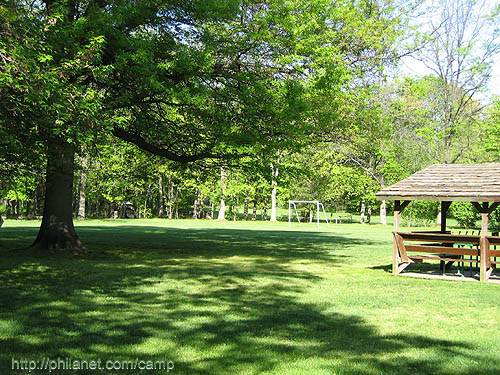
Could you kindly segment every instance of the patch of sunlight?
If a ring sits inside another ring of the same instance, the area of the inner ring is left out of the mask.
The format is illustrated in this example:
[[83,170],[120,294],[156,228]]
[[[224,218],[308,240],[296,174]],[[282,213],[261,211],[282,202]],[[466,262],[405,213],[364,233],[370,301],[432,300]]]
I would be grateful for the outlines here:
[[[301,375],[307,373],[312,373],[319,375],[338,375],[347,373],[351,374],[350,370],[345,372],[344,373],[345,367],[344,359],[338,358],[339,359],[331,358],[327,359],[320,357],[310,357],[306,358],[301,357],[288,361],[284,361],[280,363],[273,369],[273,373],[279,374],[296,375]],[[365,372],[365,368],[360,371],[353,372],[356,374],[362,374],[366,373],[369,374],[372,372]]]
[[93,310],[89,311],[86,311],[81,313],[80,315],[81,317],[96,318],[107,317],[108,315],[109,314],[104,311]]
[[141,355],[158,355],[165,354],[166,349],[172,349],[176,347],[171,341],[156,337],[149,337],[144,340],[133,348],[134,354]]
[[299,348],[310,349],[314,347],[318,347],[323,344],[316,340],[312,340],[300,339],[300,341],[295,340],[291,339],[287,339],[279,338],[271,336],[267,336],[263,337],[248,337],[251,341],[257,344],[263,345],[278,346],[287,346],[291,348]]
[[0,337],[7,337],[17,335],[18,333],[22,331],[22,325],[18,322],[14,320],[4,320],[0,319]]
[[75,309],[75,308],[74,304],[67,301],[55,300],[56,301],[51,301],[51,302],[47,304],[47,306],[52,307],[64,308],[69,309]]
[[33,335],[21,335],[20,338],[21,341],[26,344],[33,345],[41,345],[46,343],[48,341],[46,340],[41,338],[41,337]]
[[185,328],[194,329],[200,328],[208,324],[216,322],[216,318],[210,316],[206,316],[196,315],[198,316],[194,316],[182,321],[179,321],[171,322],[172,327],[174,328],[185,329]]

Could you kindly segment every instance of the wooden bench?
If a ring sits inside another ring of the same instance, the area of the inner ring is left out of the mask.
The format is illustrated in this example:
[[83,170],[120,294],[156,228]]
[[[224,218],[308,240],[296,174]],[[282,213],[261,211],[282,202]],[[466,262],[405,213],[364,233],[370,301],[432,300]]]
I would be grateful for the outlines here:
[[489,263],[493,265],[493,268],[496,264],[500,264],[500,261],[497,261],[496,258],[500,257],[500,250],[496,250],[498,245],[500,248],[500,237],[498,236],[489,236],[487,237],[486,238],[486,245],[488,249],[489,258],[493,257],[494,258],[493,262],[490,258]]
[[[491,276],[500,260],[496,260],[500,257],[500,238],[496,232],[494,236],[464,235],[459,235],[431,232],[393,232],[394,236],[395,251],[393,272],[398,275],[412,263],[421,263],[427,260],[434,260],[442,262],[450,262],[450,266],[453,262],[468,263],[471,265],[471,277],[472,275],[472,264],[478,264],[481,281],[487,281]],[[424,253],[425,255],[419,254],[413,255],[408,253]],[[446,271],[446,267],[443,267],[443,275]],[[425,242],[418,244],[413,244],[413,242]]]
[[[412,263],[421,263],[428,260],[432,261],[449,262],[448,266],[455,262],[480,263],[480,250],[479,248],[481,237],[472,235],[457,235],[441,233],[409,232],[394,232],[394,237],[398,252],[399,258],[403,265],[396,264],[397,275]],[[470,247],[452,247],[456,244],[467,245],[473,245]],[[412,253],[424,253],[430,255],[409,255],[410,251]],[[408,244],[408,242],[427,242],[422,244]],[[447,265],[441,267],[444,273],[446,271]],[[469,255],[469,259],[464,257]]]

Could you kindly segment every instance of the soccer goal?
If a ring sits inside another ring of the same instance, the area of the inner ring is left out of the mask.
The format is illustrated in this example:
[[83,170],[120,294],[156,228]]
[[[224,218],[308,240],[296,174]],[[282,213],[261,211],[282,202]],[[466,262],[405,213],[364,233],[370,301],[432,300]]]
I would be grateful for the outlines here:
[[321,202],[317,201],[298,201],[292,200],[294,201],[289,201],[288,208],[288,220],[289,226],[291,226],[292,214],[292,206],[293,206],[298,223],[301,224],[299,215],[296,204],[314,204],[316,205],[317,217],[317,225],[319,228],[320,224],[320,215],[321,209],[324,215],[325,219],[325,220],[329,228],[329,223],[326,212],[324,206]]

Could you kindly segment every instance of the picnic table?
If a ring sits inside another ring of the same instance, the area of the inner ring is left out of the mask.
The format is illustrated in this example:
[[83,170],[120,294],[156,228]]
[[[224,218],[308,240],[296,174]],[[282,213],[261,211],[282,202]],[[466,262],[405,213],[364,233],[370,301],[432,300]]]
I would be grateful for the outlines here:
[[[342,224],[342,221],[346,222],[348,219],[350,224],[351,222],[352,224],[352,215],[347,213],[339,214],[336,213],[335,216],[335,223],[338,224],[338,223]],[[332,220],[333,222],[333,218],[332,216]],[[333,214],[332,215],[333,217]]]
[[[397,274],[401,273],[406,268],[413,263],[421,263],[425,261],[436,261],[453,263],[458,262],[478,265],[488,279],[499,262],[496,258],[500,256],[500,250],[496,250],[496,246],[500,244],[500,236],[494,236],[466,235],[459,234],[428,232],[405,232],[395,231],[394,234],[397,264],[396,266]],[[443,273],[447,270],[445,266]],[[410,253],[420,253],[418,254],[408,254]],[[421,242],[416,245],[415,242]]]

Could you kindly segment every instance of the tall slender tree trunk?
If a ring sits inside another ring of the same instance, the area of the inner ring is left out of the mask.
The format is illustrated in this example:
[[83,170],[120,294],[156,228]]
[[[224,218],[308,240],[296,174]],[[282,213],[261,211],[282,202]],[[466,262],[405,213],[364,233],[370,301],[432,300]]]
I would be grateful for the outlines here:
[[361,207],[360,215],[361,215],[360,219],[360,223],[363,224],[365,224],[365,220],[366,208],[365,200],[362,200]]
[[271,214],[270,221],[275,222],[277,221],[277,200],[276,202],[277,194],[277,189],[279,172],[280,154],[279,149],[277,153],[276,163],[271,163],[271,184],[272,188],[271,195]]
[[192,217],[193,219],[197,219],[199,215],[198,213],[199,209],[199,189],[197,188],[195,188],[195,197],[193,207],[193,213]]
[[168,218],[171,219],[173,218],[173,214],[174,194],[174,188],[172,178],[173,177],[169,176],[168,183],[169,185],[167,198],[168,204]]
[[27,219],[31,218],[32,214],[31,215],[32,211],[31,209],[32,205],[29,199],[26,203],[25,210],[25,215]]
[[268,202],[268,196],[266,196],[264,200],[264,202],[262,212],[262,220],[265,221],[267,220],[267,216]]
[[38,235],[30,249],[43,250],[60,249],[81,251],[85,249],[82,243],[78,237],[74,228],[72,213],[72,205],[74,169],[74,161],[75,151],[74,146],[61,140],[54,140],[48,148],[47,157],[46,190],[44,202],[43,216]]
[[256,221],[257,217],[257,199],[258,198],[254,197],[253,202],[252,220],[252,221]]
[[160,218],[164,216],[164,207],[163,188],[163,179],[161,175],[160,174],[158,181],[158,217],[160,217]]
[[244,203],[244,220],[248,220],[249,201],[249,191],[247,188],[246,193],[246,195]]
[[219,211],[218,216],[218,220],[225,220],[225,210],[226,212],[225,197],[226,177],[226,171],[224,167],[221,167],[221,198]]
[[[236,221],[237,219],[237,204],[236,205],[231,204],[230,207],[230,213],[231,213],[233,217],[233,221]],[[234,197],[233,193],[231,196],[231,202],[235,203]]]
[[218,220],[225,220],[225,215],[226,207],[225,202],[223,198],[221,198],[219,210],[218,215]]
[[77,215],[78,219],[85,219],[86,191],[86,184],[88,168],[88,157],[84,155],[81,159],[81,167],[79,183],[79,189],[78,210]]
[[[380,214],[379,221],[380,219],[380,224],[385,225],[387,225],[387,209],[386,200],[382,200],[381,202],[380,209]],[[379,183],[382,190],[385,186],[385,177],[382,175],[379,180]]]
[[384,200],[382,200],[380,207],[380,224],[387,225],[387,210],[386,201]]

